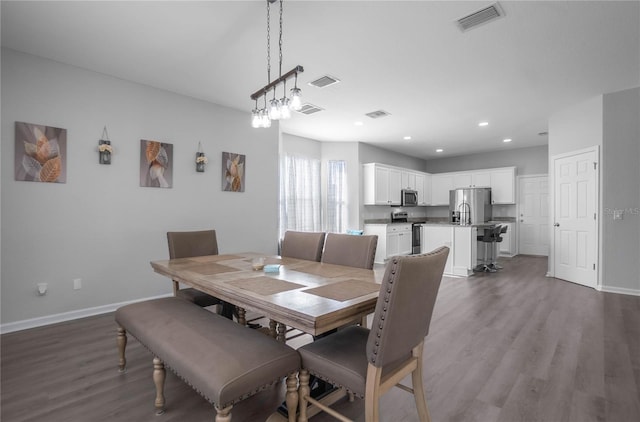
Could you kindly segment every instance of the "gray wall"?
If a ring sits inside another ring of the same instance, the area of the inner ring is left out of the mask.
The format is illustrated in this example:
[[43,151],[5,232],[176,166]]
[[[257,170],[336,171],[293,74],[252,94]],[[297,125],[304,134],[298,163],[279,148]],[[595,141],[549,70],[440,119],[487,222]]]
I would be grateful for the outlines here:
[[[605,287],[614,286],[618,288],[631,289],[640,292],[640,137],[640,88],[604,95],[602,170],[604,174],[602,185],[603,211],[602,215],[603,237],[602,242],[603,256],[602,273]],[[613,210],[625,210],[623,220],[613,220]]]
[[[640,179],[640,130],[639,126],[640,106],[640,87],[628,90],[599,96],[575,105],[552,116],[549,121],[549,160],[556,155],[595,146],[600,148],[600,160],[599,246],[600,282],[603,290],[625,293],[640,294],[640,224],[638,213],[640,213],[640,190],[638,186]],[[612,214],[613,209],[629,210],[624,215],[624,219],[614,221]],[[552,268],[553,244],[551,246],[549,267]]]
[[[278,128],[255,130],[249,126],[248,112],[241,112],[32,56],[3,49],[1,83],[2,120],[1,237],[1,316],[2,324],[105,306],[116,303],[171,293],[171,281],[152,272],[148,261],[167,258],[166,231],[216,228],[221,252],[256,251],[264,253],[277,253]],[[14,181],[14,121],[43,124],[67,129],[67,184],[52,184]],[[155,139],[174,144],[173,189],[139,188],[140,139]],[[246,154],[246,189],[244,193],[221,192],[222,151]],[[112,165],[98,165],[97,144],[106,123],[115,152]],[[194,160],[199,141],[210,160],[205,173],[196,173]],[[49,282],[49,293],[41,297],[36,295],[37,282]],[[82,278],[83,289],[72,290],[73,278]]]
[[548,148],[545,144],[544,146],[514,149],[446,158],[427,160],[426,165],[426,172],[431,173],[439,173],[457,171],[462,171],[483,169],[516,166],[516,175],[548,174]]

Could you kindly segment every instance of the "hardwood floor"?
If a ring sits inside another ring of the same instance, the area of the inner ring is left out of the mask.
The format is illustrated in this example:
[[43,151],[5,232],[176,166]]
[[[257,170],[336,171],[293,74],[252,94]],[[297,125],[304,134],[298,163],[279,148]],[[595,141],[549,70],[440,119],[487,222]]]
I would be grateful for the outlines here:
[[[640,421],[640,297],[610,294],[544,276],[547,266],[547,258],[520,256],[500,261],[505,268],[499,273],[477,275],[470,278],[444,278],[425,346],[425,384],[428,404],[434,422],[446,421],[511,422],[520,421],[623,422]],[[169,371],[165,389],[167,413],[155,417],[151,356],[136,340],[130,338],[127,350],[128,370],[124,375],[117,372],[116,332],[112,314],[2,335],[1,340],[1,418],[3,422],[34,421],[193,422],[214,420],[214,408]],[[234,408],[233,421],[263,421],[284,397],[281,386],[254,396]],[[394,388],[381,399],[381,421],[416,422],[417,415],[411,394]],[[339,403],[337,408],[356,420],[363,420],[363,403]],[[311,420],[318,422],[334,420],[322,413]],[[298,343],[308,341],[308,335],[293,340]]]

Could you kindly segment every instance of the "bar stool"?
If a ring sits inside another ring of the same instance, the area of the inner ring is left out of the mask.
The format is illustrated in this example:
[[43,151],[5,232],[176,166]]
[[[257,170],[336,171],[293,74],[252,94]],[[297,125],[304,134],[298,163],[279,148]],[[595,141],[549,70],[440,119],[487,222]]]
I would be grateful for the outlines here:
[[499,250],[500,246],[499,245],[503,240],[502,235],[507,232],[508,226],[504,225],[498,227],[502,227],[498,233],[497,231],[494,247],[493,261],[489,265],[489,267],[498,270],[503,269],[503,267],[497,264],[497,260],[499,255]]
[[[498,225],[499,226],[485,228],[483,235],[477,237],[477,241],[484,243],[484,257],[482,263],[473,268],[475,272],[496,272],[494,250],[495,250],[496,240],[499,236],[502,226]],[[490,256],[488,256],[490,252]]]

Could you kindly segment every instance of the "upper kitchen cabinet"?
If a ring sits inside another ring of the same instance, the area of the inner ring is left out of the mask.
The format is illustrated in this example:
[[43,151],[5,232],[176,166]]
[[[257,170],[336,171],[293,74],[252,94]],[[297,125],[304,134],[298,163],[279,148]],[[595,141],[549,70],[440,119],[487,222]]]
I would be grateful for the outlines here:
[[416,185],[416,181],[417,175],[415,172],[407,171],[401,171],[401,188],[404,189],[417,190]]
[[426,173],[417,173],[416,176],[416,189],[418,193],[418,205],[431,205],[431,187],[432,189],[431,180],[431,175]]
[[515,167],[504,167],[506,168],[485,169],[472,171],[454,172],[434,174],[431,175],[432,185],[432,192],[431,205],[440,206],[449,204],[449,190],[457,188],[476,187],[491,187],[492,204],[515,204]]
[[368,163],[363,165],[363,177],[364,205],[401,205],[401,195],[402,183],[401,172],[399,169],[374,163]]
[[444,205],[449,205],[449,191],[455,188],[454,184],[455,180],[454,173],[443,173],[439,174],[431,174],[431,184],[432,188],[431,193],[431,205],[437,206]]
[[479,187],[490,187],[491,179],[489,171],[483,171],[479,172],[464,172],[454,173],[454,188]]
[[492,169],[490,172],[490,181],[492,204],[515,204],[515,167],[508,167],[506,168]]

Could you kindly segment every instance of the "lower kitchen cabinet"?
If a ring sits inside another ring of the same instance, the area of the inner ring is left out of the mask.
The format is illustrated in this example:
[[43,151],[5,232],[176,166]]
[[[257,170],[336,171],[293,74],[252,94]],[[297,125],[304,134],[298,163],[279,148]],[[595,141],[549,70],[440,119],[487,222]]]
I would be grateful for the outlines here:
[[422,253],[427,253],[441,246],[446,246],[450,248],[449,256],[445,265],[444,274],[458,276],[469,276],[473,274],[473,270],[477,261],[477,228],[470,226],[430,225],[422,225],[421,250]]
[[499,254],[502,256],[512,257],[517,254],[516,249],[517,242],[516,241],[515,223],[507,222],[495,222],[496,224],[505,225],[507,226],[507,231],[501,235],[503,241],[499,243]]
[[400,255],[409,255],[412,251],[412,227],[411,223],[399,223],[394,224],[364,224],[364,235],[378,235],[378,243],[374,262],[384,264],[387,259],[393,256]]

